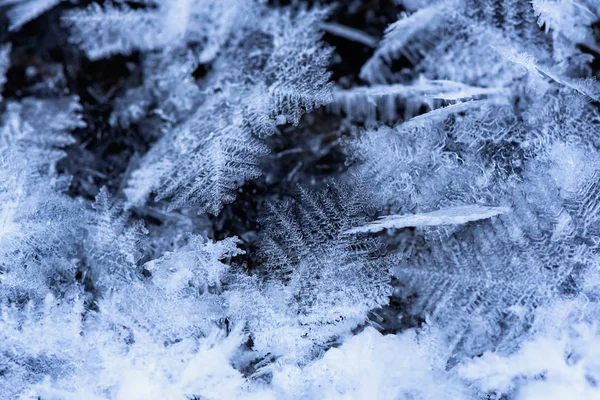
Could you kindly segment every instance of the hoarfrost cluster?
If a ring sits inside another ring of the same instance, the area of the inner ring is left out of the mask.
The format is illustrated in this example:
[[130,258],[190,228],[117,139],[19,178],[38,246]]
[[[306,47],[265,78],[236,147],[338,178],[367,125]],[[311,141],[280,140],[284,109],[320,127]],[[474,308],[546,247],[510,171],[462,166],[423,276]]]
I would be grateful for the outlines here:
[[0,399],[592,399],[600,397],[600,86],[600,3],[596,0],[354,0],[320,1],[212,0],[0,0]]

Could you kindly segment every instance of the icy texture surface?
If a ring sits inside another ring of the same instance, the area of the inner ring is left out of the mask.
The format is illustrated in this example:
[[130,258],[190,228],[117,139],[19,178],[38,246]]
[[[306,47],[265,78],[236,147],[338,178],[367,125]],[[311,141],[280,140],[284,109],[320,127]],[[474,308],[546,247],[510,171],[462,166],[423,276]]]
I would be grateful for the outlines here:
[[104,1],[0,0],[0,399],[370,399],[600,399],[600,86],[597,81],[600,52],[600,3],[594,0],[403,0],[315,2],[250,0],[108,0]]

